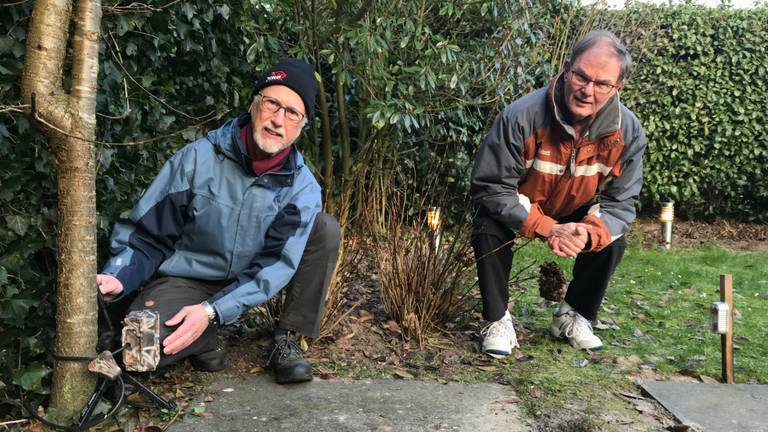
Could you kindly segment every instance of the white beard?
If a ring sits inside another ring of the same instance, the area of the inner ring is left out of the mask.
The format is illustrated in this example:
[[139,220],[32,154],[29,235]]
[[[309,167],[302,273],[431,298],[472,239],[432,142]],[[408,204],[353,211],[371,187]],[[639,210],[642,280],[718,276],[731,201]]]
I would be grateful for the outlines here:
[[262,140],[258,132],[259,131],[254,130],[253,134],[253,138],[259,149],[268,154],[272,155],[277,153],[283,150],[288,147],[292,143],[269,142],[265,142],[268,140]]

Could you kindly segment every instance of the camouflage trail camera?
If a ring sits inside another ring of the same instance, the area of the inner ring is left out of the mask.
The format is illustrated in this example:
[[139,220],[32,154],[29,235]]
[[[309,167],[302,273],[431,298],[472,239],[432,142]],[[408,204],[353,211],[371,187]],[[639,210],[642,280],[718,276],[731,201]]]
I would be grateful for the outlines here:
[[160,345],[159,336],[160,332],[159,321],[159,313],[148,310],[133,310],[124,318],[124,326],[122,332],[122,344],[125,348],[123,358],[126,370],[140,372],[155,370],[160,358]]

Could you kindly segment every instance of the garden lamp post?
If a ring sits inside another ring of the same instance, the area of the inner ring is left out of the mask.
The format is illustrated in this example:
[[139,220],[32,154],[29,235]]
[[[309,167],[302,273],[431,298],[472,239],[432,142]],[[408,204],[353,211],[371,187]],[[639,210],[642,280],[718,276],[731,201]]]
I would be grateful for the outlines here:
[[440,244],[441,240],[441,229],[442,225],[441,208],[439,207],[429,207],[427,210],[426,219],[427,225],[431,233],[433,239],[434,245],[435,250],[437,250]]
[[674,219],[674,202],[664,202],[662,204],[659,219],[661,223],[663,244],[666,249],[671,249],[672,231],[672,227]]

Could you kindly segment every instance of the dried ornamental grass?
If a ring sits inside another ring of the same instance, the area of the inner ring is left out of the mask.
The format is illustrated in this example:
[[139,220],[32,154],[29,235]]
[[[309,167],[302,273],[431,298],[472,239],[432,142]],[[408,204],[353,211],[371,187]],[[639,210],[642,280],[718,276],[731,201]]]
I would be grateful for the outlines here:
[[410,227],[392,222],[389,235],[380,239],[377,254],[377,263],[381,284],[381,295],[384,308],[401,327],[405,338],[416,340],[422,346],[429,336],[473,306],[468,295],[472,286],[474,261],[469,240],[470,227],[466,226],[456,230],[457,236],[443,236],[447,239],[436,247],[433,232],[423,225]]

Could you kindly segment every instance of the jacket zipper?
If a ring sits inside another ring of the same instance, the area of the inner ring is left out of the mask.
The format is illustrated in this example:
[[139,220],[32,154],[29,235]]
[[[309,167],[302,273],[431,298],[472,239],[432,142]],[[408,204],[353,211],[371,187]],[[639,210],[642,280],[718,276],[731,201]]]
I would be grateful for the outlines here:
[[568,177],[573,177],[575,173],[576,165],[576,156],[577,148],[580,146],[584,139],[588,138],[589,130],[582,135],[582,137],[576,142],[575,142],[571,149],[570,156],[569,168]]

